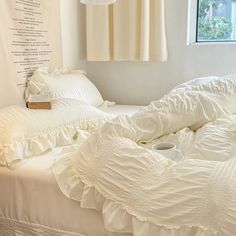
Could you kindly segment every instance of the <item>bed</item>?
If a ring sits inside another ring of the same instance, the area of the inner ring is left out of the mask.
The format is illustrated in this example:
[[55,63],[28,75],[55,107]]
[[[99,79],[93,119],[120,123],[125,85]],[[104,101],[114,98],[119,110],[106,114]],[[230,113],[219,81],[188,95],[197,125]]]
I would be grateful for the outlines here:
[[[234,156],[236,152],[236,76],[202,78],[188,82],[173,89],[169,94],[145,107],[121,105],[110,106],[111,102],[106,102],[92,84],[79,72],[80,81],[77,72],[67,75],[53,74],[40,70],[33,76],[27,93],[50,93],[53,98],[53,110],[40,112],[27,110],[17,106],[5,108],[0,112],[0,163],[6,167],[0,167],[0,231],[3,236],[20,235],[45,236],[50,235],[107,236],[112,235],[123,236],[178,236],[234,236],[236,231],[236,160]],[[174,143],[183,155],[183,159],[176,161],[163,156],[151,147],[155,144],[164,142]],[[86,88],[81,93],[81,87],[84,83]]]

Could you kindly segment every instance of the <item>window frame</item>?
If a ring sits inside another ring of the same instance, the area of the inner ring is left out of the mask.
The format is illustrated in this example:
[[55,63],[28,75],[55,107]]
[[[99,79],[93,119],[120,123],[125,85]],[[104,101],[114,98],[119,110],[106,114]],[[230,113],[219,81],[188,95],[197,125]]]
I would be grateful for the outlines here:
[[188,0],[188,10],[187,37],[187,45],[222,45],[227,44],[225,45],[235,44],[236,46],[236,40],[215,41],[197,41],[198,27],[198,17],[199,11],[198,13],[199,4],[200,0]]

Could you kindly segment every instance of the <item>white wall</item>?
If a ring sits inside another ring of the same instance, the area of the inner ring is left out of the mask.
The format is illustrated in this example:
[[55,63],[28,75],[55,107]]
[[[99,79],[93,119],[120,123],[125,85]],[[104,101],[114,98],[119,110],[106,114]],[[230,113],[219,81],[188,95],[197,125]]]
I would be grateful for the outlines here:
[[[146,104],[153,100],[158,98],[167,92],[174,86],[180,83],[199,76],[210,75],[221,75],[225,74],[236,73],[236,45],[231,45],[187,46],[187,14],[188,0],[165,0],[166,4],[166,20],[169,55],[169,59],[167,63],[151,62],[139,63],[135,62],[88,62],[86,66],[88,74],[97,86],[106,99],[113,100],[125,104]],[[67,52],[67,61],[73,54],[73,45],[72,43],[70,53]],[[74,66],[79,65],[79,60],[84,58],[77,58],[77,65],[74,60]],[[79,34],[85,36],[85,30]],[[74,0],[62,0],[69,2],[74,2]],[[64,25],[66,28],[68,25]]]

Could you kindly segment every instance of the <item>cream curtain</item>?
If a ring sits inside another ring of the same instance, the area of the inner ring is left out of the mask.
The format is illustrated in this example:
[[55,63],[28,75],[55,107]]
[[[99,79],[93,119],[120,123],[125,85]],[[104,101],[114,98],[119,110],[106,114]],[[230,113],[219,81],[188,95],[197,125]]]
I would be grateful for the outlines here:
[[167,51],[165,25],[164,0],[118,0],[115,4],[107,6],[96,6],[88,5],[86,8],[87,47],[87,60],[92,61],[108,61],[112,60],[119,61],[148,61],[152,60],[157,61],[167,61]]

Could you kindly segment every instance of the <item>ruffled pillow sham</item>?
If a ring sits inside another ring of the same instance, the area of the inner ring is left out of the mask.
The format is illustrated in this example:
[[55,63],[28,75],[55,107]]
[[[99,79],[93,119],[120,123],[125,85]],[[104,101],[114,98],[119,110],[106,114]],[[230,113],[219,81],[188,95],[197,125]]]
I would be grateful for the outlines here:
[[90,132],[96,129],[108,120],[114,117],[102,111],[77,100],[69,99],[60,99],[52,101],[52,110],[32,110],[28,109],[23,105],[15,105],[0,109],[0,165],[6,166],[10,166],[14,161],[38,155],[57,146],[62,146],[71,144],[75,141],[80,129],[81,130],[85,130]]
[[85,72],[78,70],[71,70],[63,68],[59,69],[55,69],[54,71],[50,71],[46,68],[38,68],[28,80],[25,94],[26,100],[30,94],[35,95],[41,95],[45,94],[50,95],[52,99],[65,98],[77,99],[95,107],[101,106],[104,102],[102,96],[94,84],[85,76]]

